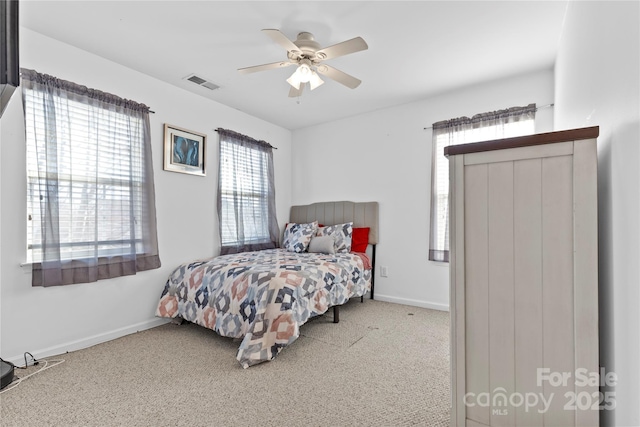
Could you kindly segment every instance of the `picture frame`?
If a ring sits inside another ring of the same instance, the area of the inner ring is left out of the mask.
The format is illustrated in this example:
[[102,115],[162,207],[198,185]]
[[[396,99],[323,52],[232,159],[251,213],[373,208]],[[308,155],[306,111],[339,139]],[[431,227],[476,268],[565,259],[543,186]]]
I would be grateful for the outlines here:
[[164,170],[169,171],[202,176],[206,175],[205,159],[207,135],[171,125],[165,123],[164,128]]

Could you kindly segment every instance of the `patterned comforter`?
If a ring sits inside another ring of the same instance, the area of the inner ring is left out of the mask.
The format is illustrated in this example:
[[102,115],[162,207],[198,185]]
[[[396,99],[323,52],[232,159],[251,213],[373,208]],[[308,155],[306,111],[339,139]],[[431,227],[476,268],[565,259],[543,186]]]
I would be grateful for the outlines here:
[[351,297],[364,295],[370,288],[371,270],[365,269],[362,257],[351,253],[341,253],[330,255],[314,253],[295,253],[279,249],[268,250],[228,255],[181,265],[171,274],[162,293],[156,312],[156,316],[172,318],[179,317],[213,330],[224,337],[243,338],[237,353],[237,359],[244,368],[275,358],[283,348],[297,339],[299,335],[299,327],[312,317],[326,312],[331,306],[343,304]]

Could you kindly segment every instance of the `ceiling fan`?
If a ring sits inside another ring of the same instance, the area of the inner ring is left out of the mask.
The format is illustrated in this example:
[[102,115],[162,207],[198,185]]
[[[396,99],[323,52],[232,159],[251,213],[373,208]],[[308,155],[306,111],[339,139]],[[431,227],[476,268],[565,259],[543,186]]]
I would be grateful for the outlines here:
[[287,60],[283,61],[237,69],[242,74],[246,74],[261,71],[297,65],[297,70],[286,80],[292,87],[289,93],[289,97],[296,97],[301,95],[306,82],[308,82],[312,91],[325,82],[317,74],[325,76],[355,90],[362,81],[322,62],[322,61],[369,49],[366,43],[360,36],[322,49],[311,33],[301,31],[293,42],[277,29],[263,29],[262,31],[274,41],[287,50]]

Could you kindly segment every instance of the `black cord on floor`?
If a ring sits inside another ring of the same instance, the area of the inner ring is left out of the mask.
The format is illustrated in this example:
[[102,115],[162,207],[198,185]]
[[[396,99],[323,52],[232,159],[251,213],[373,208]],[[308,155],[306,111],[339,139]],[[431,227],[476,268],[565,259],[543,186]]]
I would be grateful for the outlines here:
[[33,366],[39,365],[40,362],[29,352],[25,352],[24,354],[24,358],[25,364],[23,367],[17,365],[9,361],[5,361],[4,359],[0,358],[1,361],[10,365],[14,368],[19,369],[27,369],[29,366],[27,359],[27,355],[29,355],[33,361]]
[[[34,375],[41,373],[45,370],[58,365],[65,362],[65,359],[59,360],[51,360],[43,359],[43,364],[36,370],[28,374],[21,378],[15,377],[12,383],[8,385],[4,389],[0,391],[0,394],[6,393],[20,385],[23,381]],[[26,367],[24,368],[18,367],[12,363],[4,361],[7,363],[17,368],[26,369]],[[34,359],[34,365],[40,362]],[[32,359],[34,357],[31,354]]]
[[29,366],[27,360],[27,355],[29,355],[33,361],[33,365],[35,366],[39,364],[39,363],[31,353],[27,352],[24,353],[25,367],[21,369],[25,369]]

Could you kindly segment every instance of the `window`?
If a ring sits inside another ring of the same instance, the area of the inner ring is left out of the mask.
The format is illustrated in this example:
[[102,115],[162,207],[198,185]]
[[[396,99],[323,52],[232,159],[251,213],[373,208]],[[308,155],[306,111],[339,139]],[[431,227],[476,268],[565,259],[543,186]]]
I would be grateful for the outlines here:
[[276,248],[279,235],[275,209],[275,195],[273,169],[272,147],[264,141],[258,141],[246,136],[228,130],[218,129],[220,137],[218,199],[218,209],[221,243],[221,254],[234,253],[272,248]]
[[33,284],[45,286],[87,282],[130,274],[160,266],[157,248],[154,195],[149,132],[148,107],[30,70],[22,70],[27,150],[27,208],[28,212],[27,259],[34,264]]
[[533,134],[535,130],[535,103],[525,107],[513,107],[509,109],[475,115],[471,119],[464,117],[440,122],[433,124],[432,179],[431,210],[431,227],[429,249],[429,260],[449,262],[448,220],[449,168],[448,160],[444,155],[444,150],[446,146]]

